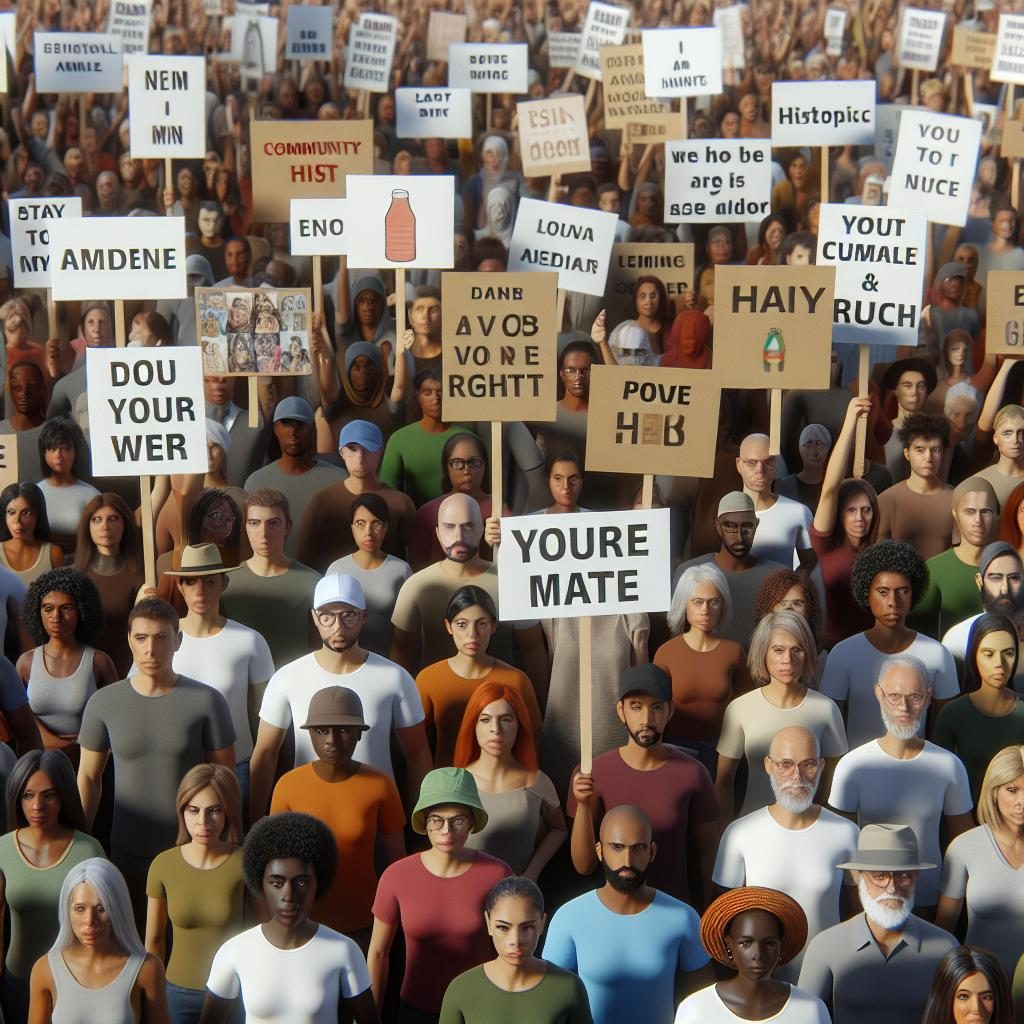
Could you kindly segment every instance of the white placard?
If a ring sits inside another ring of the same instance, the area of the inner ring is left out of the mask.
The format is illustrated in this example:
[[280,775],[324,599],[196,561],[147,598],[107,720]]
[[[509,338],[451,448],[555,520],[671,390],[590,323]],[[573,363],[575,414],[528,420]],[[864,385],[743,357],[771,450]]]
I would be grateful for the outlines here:
[[770,212],[771,188],[771,142],[767,140],[730,140],[709,139],[666,143],[665,198],[665,222],[719,223],[759,221]]
[[670,509],[577,513],[555,516],[523,516],[502,518],[502,542],[498,550],[499,605],[501,621],[561,617],[577,617],[663,611],[670,607],[671,593]]
[[16,14],[12,11],[0,13],[0,35],[6,44],[7,50],[12,59],[16,58],[17,53],[16,30]]
[[80,197],[17,198],[9,200],[13,277],[14,288],[48,288],[51,283],[49,269],[49,227],[55,221],[82,217],[82,202]]
[[1024,84],[1024,16],[1000,13],[996,46],[990,76],[993,81],[1015,84]]
[[886,165],[887,170],[891,169],[895,155],[901,115],[907,105],[901,104],[884,103],[876,106],[876,125],[874,145],[875,156]]
[[549,68],[573,68],[578,60],[582,41],[582,33],[562,32],[550,32],[548,38]]
[[824,34],[827,42],[826,55],[836,57],[841,55],[847,17],[847,11],[843,9],[829,8],[826,12]]
[[466,89],[413,87],[395,89],[396,125],[398,137],[403,139],[424,138],[467,139],[472,138],[472,99],[470,90]]
[[509,252],[508,271],[558,271],[558,288],[594,295],[603,296],[618,219],[613,213],[525,198],[520,201]]
[[642,37],[646,96],[654,98],[683,97],[709,95],[716,95],[722,92],[722,35],[718,28],[688,28],[643,30]]
[[811,144],[817,146],[873,145],[875,135],[876,83],[872,80],[854,81],[775,82],[772,87],[772,146],[799,146]]
[[903,10],[897,46],[895,64],[907,69],[929,71],[935,71],[939,60],[943,33],[946,17],[944,13],[906,6]]
[[460,43],[449,46],[448,84],[452,87],[468,89],[476,93],[500,93],[525,94],[528,90],[528,63],[527,46],[523,44],[508,44]]
[[845,204],[823,204],[820,209],[817,263],[836,267],[833,342],[917,346],[927,239],[927,216],[921,211]]
[[455,223],[454,204],[454,179],[450,176],[348,175],[346,193],[350,232],[348,251],[351,265],[362,267],[452,268],[454,264],[453,228]]
[[714,9],[713,24],[721,33],[722,45],[722,67],[737,70],[745,68],[745,43],[742,24],[742,8],[737,4],[727,7]]
[[339,255],[348,253],[348,235],[347,228],[348,208],[346,199],[292,198],[290,202],[290,252],[294,255]]
[[[276,68],[279,22],[277,18],[247,13],[251,9],[246,7],[244,15],[240,5],[231,23],[231,34],[232,46],[230,60],[239,64],[243,75],[250,79],[262,76]],[[225,26],[229,19],[224,19]]]
[[166,56],[134,55],[128,61],[130,151],[134,157],[152,159],[192,157],[203,157],[206,151],[206,81],[205,58],[195,56]]
[[330,60],[333,52],[333,6],[320,6],[293,5],[288,8],[287,21],[285,59],[303,61]]
[[345,67],[344,88],[359,89],[377,93],[389,92],[391,72],[397,38],[398,22],[394,17],[373,12],[364,12],[350,30]]
[[123,55],[147,52],[149,47],[149,35],[151,12],[151,0],[112,0],[107,29],[108,33],[120,37]]
[[89,348],[85,356],[92,466],[96,475],[114,477],[143,475],[200,474],[207,472],[208,461],[201,352],[197,346],[132,348]]
[[83,93],[120,94],[123,89],[123,63],[120,38],[109,34],[66,32],[36,32],[34,36],[34,65],[37,92],[47,94],[58,93],[79,94]]
[[54,299],[60,301],[91,299],[173,299],[187,296],[185,273],[186,249],[183,217],[108,217],[99,221],[88,218],[53,221],[50,226],[50,270]]
[[893,207],[924,211],[932,222],[963,227],[966,222],[979,150],[982,125],[977,120],[908,108],[901,115],[896,154],[893,165],[888,201]]
[[574,71],[580,76],[600,81],[602,77],[600,62],[600,49],[604,46],[620,45],[623,41],[632,9],[593,0],[589,5]]

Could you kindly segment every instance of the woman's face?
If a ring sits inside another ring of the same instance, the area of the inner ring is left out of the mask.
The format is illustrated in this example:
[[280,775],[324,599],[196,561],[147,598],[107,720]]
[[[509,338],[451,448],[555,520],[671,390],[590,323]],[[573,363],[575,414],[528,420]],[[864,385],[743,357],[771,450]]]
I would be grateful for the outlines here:
[[83,882],[72,889],[70,896],[70,921],[73,933],[78,942],[85,946],[92,947],[104,944],[112,935],[112,925],[107,909],[100,900],[95,888],[89,882]]
[[652,189],[644,189],[638,194],[636,208],[638,212],[648,217],[653,217],[657,211],[657,193]]
[[56,827],[59,822],[61,807],[60,795],[49,775],[42,771],[37,771],[29,777],[21,794],[21,810],[29,827],[37,828],[45,832]]
[[798,189],[802,188],[806,180],[807,168],[807,160],[802,156],[796,156],[790,163],[788,171],[788,175],[793,185]]
[[289,931],[295,931],[305,923],[309,916],[316,898],[316,881],[314,865],[298,858],[276,858],[268,862],[264,870],[262,891],[271,919]]
[[872,505],[866,494],[862,492],[853,492],[841,510],[841,520],[843,529],[847,537],[853,540],[863,540],[870,532],[873,521],[873,510]]
[[393,174],[400,175],[409,175],[411,171],[412,158],[408,152],[403,151],[396,154],[393,161]]
[[997,808],[1004,822],[1011,828],[1018,831],[1024,828],[1024,774],[997,788],[996,796]]
[[81,170],[84,159],[81,150],[77,147],[71,147],[66,151],[63,162],[65,167],[72,179],[76,178]]
[[793,611],[806,619],[808,610],[807,596],[804,587],[798,583],[793,585],[773,607],[771,611]]
[[968,349],[967,343],[963,341],[952,341],[947,348],[947,357],[949,362],[952,367],[962,368],[966,364]]
[[107,506],[103,506],[96,511],[90,519],[90,537],[94,545],[100,549],[111,549],[116,551],[120,546],[123,537],[125,525],[121,514],[114,508]]
[[359,392],[369,391],[375,382],[377,375],[377,368],[372,359],[364,355],[359,355],[353,361],[349,370],[349,379],[354,389]]
[[767,672],[772,679],[785,685],[795,685],[799,683],[804,669],[806,654],[798,638],[783,630],[774,630],[770,637],[765,662]]
[[545,916],[530,899],[520,896],[505,896],[498,900],[486,916],[487,928],[499,958],[508,966],[514,969],[518,968],[534,954],[545,924]]
[[977,171],[977,178],[978,182],[991,188],[995,187],[997,176],[997,166],[994,160],[986,159],[980,162]]
[[226,827],[226,815],[225,810],[215,789],[210,785],[194,795],[185,806],[182,813],[185,827],[193,842],[205,846],[220,839]]
[[223,546],[230,538],[238,519],[238,513],[230,499],[224,498],[212,503],[202,520],[202,534],[213,542]]
[[453,855],[463,849],[473,824],[473,814],[472,809],[463,805],[451,804],[431,807],[426,814],[427,834],[432,848],[444,854]]
[[389,96],[385,94],[380,101],[378,107],[378,119],[383,122],[389,124],[393,122],[395,118],[395,107],[393,99]]
[[707,581],[702,581],[695,588],[687,603],[685,615],[690,626],[705,633],[714,633],[720,623],[723,607],[723,600],[717,588],[711,583]]
[[999,689],[1007,687],[1012,681],[1012,673],[1017,650],[1017,639],[1005,631],[996,631],[985,635],[981,640],[977,649],[976,665],[979,676],[983,684]]
[[728,263],[732,256],[732,243],[731,234],[725,230],[711,232],[708,240],[707,247],[709,259],[712,264],[718,265]]
[[357,510],[351,525],[353,539],[359,549],[371,554],[375,554],[379,552],[386,536],[387,524],[372,513],[364,506],[360,506]]
[[751,94],[746,94],[741,99],[738,106],[740,116],[745,120],[749,122],[756,122],[758,111],[758,102],[756,97]]
[[484,168],[491,173],[498,171],[501,163],[501,155],[496,148],[485,148],[482,153],[482,163]]
[[105,310],[98,308],[93,308],[87,313],[83,324],[83,333],[87,346],[92,347],[100,346],[109,339],[110,331],[110,323],[109,316]]
[[740,127],[740,114],[734,111],[730,111],[723,116],[721,123],[721,132],[722,138],[729,139],[738,138]]
[[800,454],[805,468],[820,468],[824,466],[828,452],[828,445],[822,437],[812,434],[799,447]]
[[33,541],[37,522],[37,516],[35,510],[26,498],[19,496],[8,503],[5,510],[5,520],[12,539],[27,542]]
[[52,639],[69,641],[74,638],[79,621],[78,607],[75,598],[65,592],[53,591],[43,595],[40,604],[40,620],[46,632]]
[[552,466],[549,478],[549,487],[552,498],[555,504],[566,509],[575,509],[583,484],[583,478],[579,468],[573,461],[556,461]]
[[447,472],[453,491],[468,494],[478,493],[482,487],[485,470],[485,461],[476,444],[466,438],[457,442],[452,448],[448,457]]
[[635,301],[638,315],[652,318],[657,314],[659,305],[659,295],[657,287],[653,283],[647,282],[637,287]]
[[208,439],[207,445],[208,459],[208,473],[215,477],[220,477],[224,472],[226,461],[224,450],[220,445]]
[[974,972],[961,979],[956,988],[953,999],[953,1024],[989,1024],[994,1012],[995,998],[992,984],[982,972]]
[[452,620],[446,620],[446,627],[459,653],[474,658],[485,653],[498,626],[488,611],[478,605],[473,605],[456,614]]
[[816,236],[819,232],[820,220],[820,203],[815,202],[807,205],[805,212],[805,218],[807,230]]
[[10,344],[20,344],[30,337],[30,328],[20,311],[14,310],[9,314],[4,322],[4,328],[7,342]]
[[777,221],[773,221],[766,230],[765,235],[765,243],[768,249],[774,252],[780,248],[784,237],[784,230],[782,224]]
[[195,177],[190,169],[184,168],[179,172],[177,179],[177,183],[179,195],[185,198],[190,198],[195,194],[196,186]]
[[517,739],[519,726],[514,710],[507,700],[502,699],[490,703],[483,708],[478,717],[476,727],[476,738],[481,750],[495,757],[500,757],[510,752]]
[[759,981],[769,977],[778,963],[781,952],[781,934],[778,919],[773,915],[763,910],[749,910],[738,915],[729,923],[726,946],[732,953],[732,962],[741,976],[752,981]]
[[424,417],[441,421],[441,399],[442,391],[440,382],[432,379],[426,379],[416,393],[421,412]]

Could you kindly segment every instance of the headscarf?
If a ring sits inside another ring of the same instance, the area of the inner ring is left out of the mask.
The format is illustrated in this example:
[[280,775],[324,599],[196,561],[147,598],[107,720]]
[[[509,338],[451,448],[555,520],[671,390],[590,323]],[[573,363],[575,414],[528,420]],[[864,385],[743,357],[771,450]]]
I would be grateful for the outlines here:
[[476,233],[478,238],[493,237],[502,242],[506,247],[510,247],[516,214],[517,198],[512,189],[503,184],[493,186],[487,194],[485,204],[486,225]]
[[653,352],[648,332],[635,321],[630,319],[622,322],[614,328],[609,337],[609,345],[619,365],[654,366],[659,361]]
[[[376,407],[382,401],[387,383],[387,375],[382,372],[382,356],[376,345],[368,342],[355,342],[347,347],[344,354],[344,371],[341,382],[347,401],[353,406]],[[351,380],[350,372],[355,360],[360,356],[368,357],[375,368],[375,376],[367,388],[358,391]]]
[[684,310],[676,316],[665,342],[665,351],[660,362],[662,366],[689,369],[706,369],[712,366],[712,354],[707,345],[711,332],[711,322],[705,314],[697,310]]
[[383,311],[380,319],[374,329],[373,341],[378,343],[387,331],[394,328],[394,323],[389,314],[386,303],[386,291],[383,284],[379,278],[373,275],[367,275],[356,279],[351,291],[351,306],[349,322],[344,332],[346,338],[361,339],[361,334],[357,311],[357,303],[360,295],[366,291],[372,291],[382,299]]

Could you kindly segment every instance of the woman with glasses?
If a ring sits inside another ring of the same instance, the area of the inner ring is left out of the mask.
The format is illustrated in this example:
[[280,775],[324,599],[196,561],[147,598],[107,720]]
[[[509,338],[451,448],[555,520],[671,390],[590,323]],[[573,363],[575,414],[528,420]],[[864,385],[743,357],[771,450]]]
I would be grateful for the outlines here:
[[817,651],[816,685],[824,670],[827,659],[827,652],[823,647],[821,636],[822,619],[817,590],[805,570],[779,569],[766,576],[761,584],[755,604],[755,619],[759,620],[771,612],[784,611],[793,611],[805,618],[814,637]]
[[552,452],[569,449],[582,454],[585,449],[591,371],[593,364],[600,362],[598,351],[591,341],[571,341],[559,352],[556,415],[554,423],[539,423],[531,425],[537,434],[538,443],[543,451]]

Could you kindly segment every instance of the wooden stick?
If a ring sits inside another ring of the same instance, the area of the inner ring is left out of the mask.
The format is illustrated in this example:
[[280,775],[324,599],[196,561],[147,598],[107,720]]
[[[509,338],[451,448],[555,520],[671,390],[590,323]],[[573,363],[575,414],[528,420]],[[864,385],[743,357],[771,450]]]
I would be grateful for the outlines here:
[[680,101],[681,127],[681,139],[686,140],[688,137],[688,98],[683,97]]
[[641,508],[650,509],[653,507],[653,500],[654,478],[653,474],[644,474],[643,479],[641,495]]
[[[170,190],[173,195],[174,187],[172,159],[168,157],[164,159],[165,190]],[[173,204],[167,207],[165,211],[166,215],[171,216],[173,212]]]
[[913,69],[911,79],[911,105],[915,107],[918,103],[919,95],[919,79],[920,75],[918,69]]
[[116,299],[114,303],[114,313],[115,343],[117,348],[124,348],[126,344],[125,329],[125,321],[124,300],[120,299]]
[[253,429],[257,429],[259,425],[259,402],[258,381],[257,376],[253,375],[248,377],[248,426]]
[[566,293],[565,289],[557,288],[556,313],[556,330],[560,333],[563,329],[564,314],[566,302]]
[[973,71],[969,70],[965,70],[964,75],[964,91],[967,116],[974,118],[974,100]]
[[592,773],[593,751],[592,707],[592,624],[590,616],[579,617],[580,685],[580,771],[584,774]]
[[493,94],[489,92],[485,94],[485,121],[484,128],[485,132],[489,131],[492,119],[492,112]]
[[318,255],[313,255],[313,293],[312,298],[314,313],[321,313],[323,304],[322,256]]
[[1011,204],[1015,209],[1019,209],[1020,187],[1020,158],[1012,158],[1011,163],[1010,176],[1011,196],[1010,200]]
[[153,504],[152,499],[152,477],[146,474],[140,476],[141,510],[140,524],[142,532],[144,563],[144,574],[146,587],[156,587],[156,554],[155,549]]
[[503,450],[502,421],[491,421],[491,515],[500,519],[502,513],[503,497]]
[[575,70],[570,68],[562,84],[562,92],[568,92],[570,89],[575,76]]
[[396,351],[400,352],[402,348],[401,341],[407,328],[406,323],[406,301],[405,294],[406,282],[405,277],[406,273],[405,268],[396,268],[395,275],[395,310],[396,332]]
[[52,288],[46,288],[46,299],[48,323],[48,337],[52,339],[58,337],[59,326],[58,321],[57,307],[53,297]]
[[[866,469],[866,442],[868,422],[868,417],[858,418],[855,431],[855,445],[853,467],[853,476],[858,479],[863,477]],[[870,346],[866,344],[859,344],[858,397],[869,397],[869,387]]]
[[1005,120],[1011,120],[1013,115],[1013,107],[1015,92],[1015,86],[1011,83],[1006,83],[1005,106]]
[[830,171],[829,160],[829,146],[822,146],[820,149],[820,158],[821,162],[820,175],[820,203],[829,203],[829,175]]
[[81,94],[78,99],[79,127],[79,136],[78,143],[81,147],[87,120],[85,103],[86,99],[85,94]]
[[769,456],[780,454],[782,395],[782,389],[772,388],[770,392],[770,417],[769,440]]
[[589,111],[595,95],[598,84],[597,79],[590,79],[585,96],[585,116],[589,116]]

